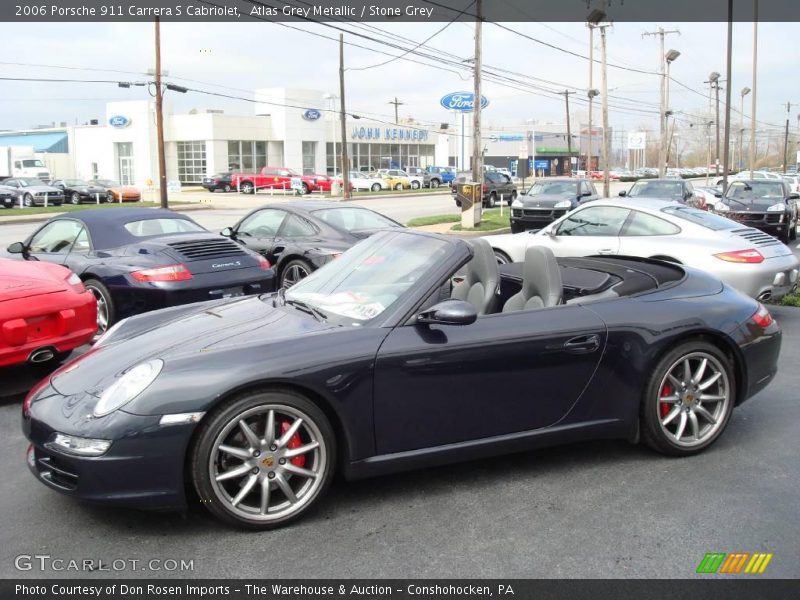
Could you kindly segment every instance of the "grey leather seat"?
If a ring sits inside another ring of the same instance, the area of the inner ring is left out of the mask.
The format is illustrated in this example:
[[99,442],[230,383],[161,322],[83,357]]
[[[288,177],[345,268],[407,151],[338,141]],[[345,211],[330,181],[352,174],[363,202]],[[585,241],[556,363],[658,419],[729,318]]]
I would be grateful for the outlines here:
[[548,247],[530,246],[526,251],[523,269],[522,290],[507,300],[502,310],[506,312],[556,306],[562,303],[563,287],[559,266],[552,251]]
[[474,306],[479,316],[496,312],[498,300],[497,292],[500,278],[496,259],[490,244],[482,238],[477,238],[469,242],[473,247],[474,253],[473,257],[465,266],[466,271],[463,281],[455,286],[451,295],[452,299],[467,301]]

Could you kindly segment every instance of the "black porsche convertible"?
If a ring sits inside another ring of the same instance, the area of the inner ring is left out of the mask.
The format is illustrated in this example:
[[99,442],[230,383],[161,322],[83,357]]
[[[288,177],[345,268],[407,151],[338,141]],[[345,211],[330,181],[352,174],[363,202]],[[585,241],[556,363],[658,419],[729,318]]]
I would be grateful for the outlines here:
[[107,210],[97,209],[64,214],[48,220],[25,241],[12,244],[7,250],[28,260],[42,260],[65,265],[81,277],[85,287],[96,296],[98,311],[98,331],[102,333],[115,322],[132,315],[163,307],[218,298],[266,292],[274,290],[274,273],[267,259],[209,232],[187,216],[167,210],[144,208],[116,208]]
[[301,516],[318,503],[336,470],[352,479],[588,439],[617,438],[639,441],[666,455],[688,456],[705,450],[721,436],[735,407],[764,388],[775,376],[782,335],[766,308],[698,270],[650,259],[610,257],[555,259],[547,248],[529,247],[524,262],[499,268],[489,244],[399,229],[376,233],[285,291],[178,307],[125,319],[109,330],[90,352],[64,366],[30,392],[23,405],[23,430],[30,441],[27,464],[42,484],[74,497],[136,507],[181,508],[197,497],[219,519],[250,529],[274,528]]

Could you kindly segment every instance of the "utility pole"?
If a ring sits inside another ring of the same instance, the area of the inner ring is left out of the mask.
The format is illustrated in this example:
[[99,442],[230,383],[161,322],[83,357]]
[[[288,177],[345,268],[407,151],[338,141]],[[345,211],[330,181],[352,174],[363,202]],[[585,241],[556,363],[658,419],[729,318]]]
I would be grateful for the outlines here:
[[473,163],[472,167],[473,181],[482,186],[483,180],[483,176],[481,130],[481,81],[482,47],[481,37],[482,33],[482,0],[477,0],[476,5],[476,15],[474,44],[475,48],[474,73],[473,129]]
[[340,110],[341,160],[343,191],[343,197],[346,201],[351,198],[349,186],[349,165],[347,148],[346,125],[345,96],[344,65],[344,51],[343,34],[340,33],[339,40],[340,51],[339,64],[340,94]]
[[787,101],[786,108],[787,112],[786,116],[785,129],[784,139],[783,160],[783,170],[785,173],[788,168],[788,149],[789,127],[790,115],[791,107],[795,105]]
[[574,94],[574,91],[564,90],[566,91],[558,93],[565,96],[566,112],[567,142],[568,142],[568,153],[569,175],[572,176],[572,152],[571,129],[570,122],[569,99],[569,95]]
[[733,28],[733,0],[728,0],[727,58],[726,59],[726,95],[724,141],[723,172],[723,190],[727,190],[727,184],[729,171],[730,151],[730,132],[732,73],[732,50]]
[[155,88],[156,110],[156,120],[157,142],[159,177],[159,186],[160,202],[161,208],[168,209],[167,180],[165,158],[163,123],[163,109],[162,104],[163,96],[161,82],[160,30],[160,21],[159,17],[155,17]]
[[665,36],[671,34],[680,34],[680,30],[665,30],[660,26],[656,31],[643,33],[642,37],[658,36],[660,43],[659,59],[660,77],[660,109],[659,132],[660,136],[659,157],[659,177],[664,177],[665,173],[665,152],[666,130],[666,112],[668,108],[666,105],[666,83],[667,79],[665,57]]
[[609,170],[610,138],[608,131],[609,126],[608,119],[608,96],[607,73],[607,58],[606,29],[608,25],[599,25],[601,36],[602,74],[602,95],[603,143],[602,154],[603,160],[604,178],[603,193],[605,198],[610,197],[610,175]]
[[738,159],[737,170],[743,170],[744,164],[743,144],[744,124],[744,97],[752,91],[750,87],[743,87],[741,91],[740,114],[739,141],[739,155]]
[[596,94],[593,85],[593,76],[594,56],[593,58],[594,47],[593,38],[594,24],[587,23],[589,30],[589,81],[588,96],[589,100],[588,119],[588,145],[586,162],[585,167],[585,177],[590,179],[590,171],[592,171],[591,161],[592,157],[593,125],[592,121],[593,115],[593,100]]
[[754,8],[753,25],[753,43],[752,76],[752,94],[751,117],[751,130],[749,156],[750,179],[752,179],[755,165],[756,149],[756,127],[757,73],[758,27],[758,0],[754,0],[753,4]]
[[394,101],[390,101],[389,104],[393,104],[394,105],[395,115],[395,124],[399,124],[398,108],[399,106],[404,104],[404,102],[398,101],[398,97],[394,97]]

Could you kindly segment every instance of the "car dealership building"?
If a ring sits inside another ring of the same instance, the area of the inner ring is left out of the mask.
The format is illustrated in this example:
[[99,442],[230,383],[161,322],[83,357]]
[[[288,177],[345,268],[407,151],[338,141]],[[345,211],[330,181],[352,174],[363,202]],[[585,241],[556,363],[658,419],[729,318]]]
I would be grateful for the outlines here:
[[[168,181],[197,185],[205,175],[231,170],[253,171],[267,165],[288,167],[307,174],[332,172],[340,162],[341,139],[338,113],[332,113],[332,96],[321,91],[279,88],[255,90],[254,115],[232,115],[219,110],[193,110],[186,114],[173,113],[167,102],[164,107],[164,137]],[[152,186],[158,179],[157,141],[154,102],[150,100],[107,102],[106,114],[86,124],[0,133],[0,145],[30,145],[50,168],[54,177],[107,178],[144,188]],[[356,115],[347,115],[346,134],[351,169],[368,171],[383,168],[403,168],[410,166],[448,165],[449,139],[447,130],[408,121],[402,124]]]

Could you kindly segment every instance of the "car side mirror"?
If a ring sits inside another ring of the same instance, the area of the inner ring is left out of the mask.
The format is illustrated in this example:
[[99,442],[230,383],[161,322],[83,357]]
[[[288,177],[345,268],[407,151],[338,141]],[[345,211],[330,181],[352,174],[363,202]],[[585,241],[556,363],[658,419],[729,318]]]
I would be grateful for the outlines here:
[[582,197],[590,197],[592,194],[593,193],[589,191],[585,191],[579,196]]
[[717,191],[717,192],[714,193],[714,196],[717,198],[722,198],[723,195],[722,192]]
[[448,300],[437,304],[427,310],[422,312],[417,315],[417,323],[424,324],[449,325],[467,325],[473,323],[477,320],[477,312],[474,306],[470,303],[460,300]]
[[800,193],[794,192],[793,192],[789,194],[789,199],[798,200],[800,200]]
[[225,227],[224,229],[220,231],[220,235],[226,237],[233,238],[237,237],[234,231],[231,227]]
[[7,252],[11,254],[26,254],[27,248],[24,243],[20,242],[15,242],[7,247]]
[[621,191],[617,194],[621,197],[623,197],[627,196],[627,192],[623,190],[624,191]]

